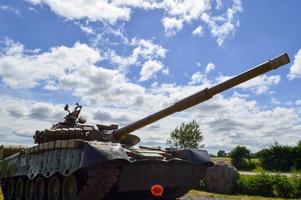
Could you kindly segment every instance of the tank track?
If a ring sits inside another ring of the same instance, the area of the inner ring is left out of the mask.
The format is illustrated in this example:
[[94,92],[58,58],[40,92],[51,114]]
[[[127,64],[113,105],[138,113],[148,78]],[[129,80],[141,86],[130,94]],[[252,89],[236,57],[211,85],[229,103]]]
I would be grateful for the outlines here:
[[[136,191],[125,193],[117,193],[117,186],[119,175],[120,169],[123,164],[115,162],[100,165],[93,168],[89,168],[85,170],[79,171],[73,174],[76,178],[78,187],[78,193],[75,199],[78,200],[118,200],[122,199],[141,200],[175,200],[189,192],[190,188],[171,188],[167,189],[162,197],[153,197],[149,191]],[[8,199],[6,195],[7,193],[7,187],[8,179],[2,182],[1,186],[3,193],[4,200]],[[196,170],[195,172],[197,179],[201,178],[202,170]],[[49,182],[49,179],[44,178],[46,182]],[[61,194],[59,199],[63,199]],[[44,199],[47,199],[46,195]]]
[[98,199],[100,200],[105,198],[105,197],[114,186],[117,182],[119,173],[119,165],[117,164],[108,164],[97,168],[88,170],[88,180],[87,178],[86,183],[83,187],[81,191],[80,191],[77,199],[80,200],[93,200]]
[[[110,191],[117,183],[118,179],[120,164],[112,163],[107,163],[109,164],[100,165],[94,168],[87,169],[85,172],[81,171],[74,173],[74,177],[76,178],[79,192],[75,199],[76,200],[96,200],[94,199],[100,200],[105,199],[105,197]],[[9,199],[7,195],[8,193],[8,183],[9,179],[1,181],[1,186],[3,198],[4,200]],[[49,182],[49,178],[44,178],[45,182]],[[59,199],[63,199],[62,195],[63,191],[62,192]],[[44,199],[48,199],[46,192]],[[18,177],[14,177],[13,180],[14,180]],[[10,199],[16,199],[14,197]],[[62,179],[65,177],[61,177]],[[24,197],[21,199],[25,199]],[[27,180],[27,178],[24,179]]]

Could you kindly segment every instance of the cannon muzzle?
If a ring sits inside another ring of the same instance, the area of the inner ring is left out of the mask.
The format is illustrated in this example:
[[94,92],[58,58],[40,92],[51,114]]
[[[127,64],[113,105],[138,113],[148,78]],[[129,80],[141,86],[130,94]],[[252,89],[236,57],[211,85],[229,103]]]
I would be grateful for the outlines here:
[[116,130],[113,135],[116,140],[119,141],[124,140],[130,133],[143,127],[159,120],[176,112],[182,111],[189,108],[194,106],[211,98],[215,95],[249,80],[256,77],[269,71],[277,68],[290,62],[289,57],[286,53],[265,62],[259,65],[228,80],[218,84],[210,88],[206,88],[194,94],[183,99],[168,107],[149,116],[139,120],[124,127]]

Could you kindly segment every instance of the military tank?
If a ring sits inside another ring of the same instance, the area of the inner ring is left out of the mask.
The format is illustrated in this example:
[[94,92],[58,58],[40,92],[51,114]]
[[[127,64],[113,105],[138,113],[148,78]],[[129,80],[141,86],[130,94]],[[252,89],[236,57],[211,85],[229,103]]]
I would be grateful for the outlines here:
[[193,188],[198,187],[208,168],[214,165],[206,151],[199,149],[168,149],[134,146],[140,142],[139,138],[131,133],[145,126],[155,122],[176,112],[180,112],[211,98],[215,95],[246,81],[290,62],[287,54],[282,54],[222,83],[216,85],[210,88],[206,88],[160,111],[121,128],[116,125],[86,125],[83,118],[79,117],[82,107],[77,103],[72,113],[66,104],[65,109],[68,113],[65,117],[63,122],[59,122],[48,129],[38,130],[34,135],[34,145],[29,147],[9,145],[0,147],[1,162],[0,167],[1,187],[5,199],[13,200],[40,200],[44,199],[55,200],[61,199],[66,200],[79,199],[77,200],[126,199],[175,199],[183,195]]

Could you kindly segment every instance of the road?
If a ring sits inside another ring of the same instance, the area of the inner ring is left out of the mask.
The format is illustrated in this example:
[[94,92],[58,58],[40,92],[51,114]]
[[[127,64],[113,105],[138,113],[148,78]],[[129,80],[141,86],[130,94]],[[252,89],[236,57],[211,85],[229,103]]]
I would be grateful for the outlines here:
[[[280,175],[290,177],[294,175],[296,174],[291,173],[282,173],[276,172],[278,173],[270,172],[265,172],[265,174],[272,175]],[[253,176],[262,174],[259,172],[254,172],[244,171],[240,171],[238,172],[242,175],[248,175]],[[296,175],[300,176],[300,174],[298,174]]]

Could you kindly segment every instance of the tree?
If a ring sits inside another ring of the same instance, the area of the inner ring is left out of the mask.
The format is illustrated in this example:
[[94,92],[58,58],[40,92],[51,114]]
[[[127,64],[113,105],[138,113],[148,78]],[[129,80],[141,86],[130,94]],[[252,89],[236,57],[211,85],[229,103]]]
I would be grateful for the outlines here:
[[222,150],[219,150],[217,153],[217,157],[227,157],[227,155],[226,151]]
[[260,159],[262,166],[264,169],[273,170],[286,171],[290,171],[293,167],[299,168],[301,160],[298,161],[298,148],[296,147],[281,145],[279,143],[275,143],[275,144],[271,146],[267,149],[262,150],[261,154],[260,155]]
[[200,148],[204,146],[204,145],[199,144],[203,141],[203,136],[199,126],[195,120],[192,121],[186,124],[182,123],[180,127],[175,128],[170,134],[170,138],[167,140],[167,144],[169,145],[173,148]]
[[244,146],[240,146],[238,145],[229,153],[231,160],[232,165],[239,169],[243,168],[243,165],[245,160],[250,158],[250,150],[249,150]]

